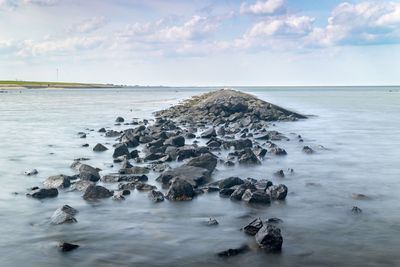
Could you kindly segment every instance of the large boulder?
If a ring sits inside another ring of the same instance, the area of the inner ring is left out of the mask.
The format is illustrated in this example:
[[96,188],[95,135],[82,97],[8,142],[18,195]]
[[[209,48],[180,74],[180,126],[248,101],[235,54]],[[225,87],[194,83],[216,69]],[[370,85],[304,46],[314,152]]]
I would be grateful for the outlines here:
[[69,223],[73,223],[77,222],[77,221],[74,216],[78,213],[78,211],[68,205],[64,205],[56,210],[51,217],[50,222],[51,220],[51,224],[58,224]]
[[247,149],[244,149],[238,161],[240,163],[238,164],[249,165],[256,165],[261,164],[261,163],[257,157],[254,153],[250,148],[245,148]]
[[230,177],[219,181],[219,188],[221,189],[230,188],[234,186],[243,184],[244,182],[243,180],[238,177]]
[[114,195],[112,191],[110,191],[104,187],[95,185],[91,185],[89,186],[88,186],[83,196],[84,199],[87,200],[94,200],[104,198],[108,198]]
[[185,165],[190,166],[203,168],[209,170],[210,173],[212,173],[216,167],[217,163],[217,158],[209,153],[207,153],[200,156],[193,158]]
[[99,171],[95,168],[89,165],[85,164],[81,164],[79,168],[80,178],[82,180],[87,180],[93,182],[97,182],[100,178]]
[[60,174],[62,175],[51,176],[46,179],[43,183],[46,188],[67,188],[71,186],[70,177],[65,175],[64,175]]
[[261,247],[268,250],[269,251],[281,251],[283,240],[280,229],[272,225],[264,225],[257,233],[255,237],[256,241],[259,245]]
[[192,200],[195,195],[195,192],[193,188],[192,184],[191,184],[185,180],[179,178],[175,178],[172,182],[166,195],[166,198],[173,201],[181,201]]

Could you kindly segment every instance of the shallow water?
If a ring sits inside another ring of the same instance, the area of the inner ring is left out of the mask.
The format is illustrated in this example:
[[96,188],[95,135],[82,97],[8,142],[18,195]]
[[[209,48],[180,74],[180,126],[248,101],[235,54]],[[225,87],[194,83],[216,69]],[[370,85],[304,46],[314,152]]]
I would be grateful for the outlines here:
[[[200,266],[265,266],[400,266],[400,226],[400,172],[399,168],[400,148],[400,93],[384,88],[239,88],[263,99],[301,113],[316,115],[307,120],[278,123],[270,129],[279,130],[292,140],[276,142],[288,152],[287,157],[268,157],[259,168],[226,168],[218,165],[214,180],[234,175],[242,177],[269,178],[275,182],[287,184],[290,192],[285,202],[276,202],[268,207],[253,207],[221,198],[216,194],[203,195],[190,202],[179,203],[167,202],[153,204],[147,198],[147,194],[135,191],[124,201],[120,202],[109,199],[93,203],[84,202],[79,192],[61,192],[57,198],[40,201],[25,197],[26,188],[39,185],[49,175],[74,173],[69,167],[74,158],[89,157],[89,164],[103,169],[102,174],[116,171],[106,166],[112,162],[112,149],[97,155],[91,149],[97,142],[115,142],[112,138],[107,140],[98,133],[84,130],[110,126],[115,129],[122,129],[127,126],[113,126],[116,117],[133,118],[152,118],[152,112],[176,104],[179,100],[211,89],[205,88],[134,88],[130,89],[70,90],[32,90],[12,91],[0,95],[0,250],[1,266],[139,266]],[[284,222],[280,226],[284,240],[282,254],[269,254],[258,250],[253,239],[238,230],[254,217],[280,217]],[[49,224],[49,218],[57,207],[68,204],[79,210],[78,223],[55,226]],[[225,260],[216,257],[214,253],[237,246],[248,243],[253,250],[245,254]],[[63,255],[55,248],[59,240],[80,244],[80,249]],[[278,169],[294,168],[294,174],[280,179],[271,175]],[[203,224],[210,217],[216,218],[221,225],[209,228]],[[312,146],[317,153],[307,156],[301,150],[303,145]],[[24,170],[37,168],[40,175],[29,177],[23,175]],[[353,200],[352,193],[361,193],[369,196],[369,200]],[[362,215],[353,215],[350,211],[355,204],[363,210]],[[87,139],[80,139],[77,134],[81,130],[89,133]],[[160,187],[154,180],[157,174],[150,174],[150,183]],[[297,133],[302,135],[304,143],[297,142]],[[90,143],[90,148],[80,147],[84,143]],[[117,184],[107,185],[114,190]]]

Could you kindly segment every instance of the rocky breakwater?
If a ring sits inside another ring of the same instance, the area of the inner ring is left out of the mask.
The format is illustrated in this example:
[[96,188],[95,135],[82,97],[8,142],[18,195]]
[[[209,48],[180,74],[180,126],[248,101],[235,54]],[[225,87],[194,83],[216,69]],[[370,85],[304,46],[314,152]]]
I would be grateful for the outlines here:
[[[61,194],[68,186],[77,192],[83,192],[82,199],[86,201],[100,201],[109,198],[116,200],[124,200],[132,189],[147,193],[149,200],[161,206],[164,199],[171,201],[189,201],[196,197],[206,197],[207,193],[217,192],[228,201],[241,201],[249,205],[260,205],[267,206],[274,201],[284,201],[289,189],[283,184],[275,185],[261,173],[259,177],[251,178],[230,177],[215,182],[213,174],[220,166],[224,168],[236,165],[243,166],[262,165],[267,154],[273,157],[286,156],[286,151],[273,142],[288,139],[284,134],[269,129],[270,123],[276,121],[291,121],[307,118],[302,115],[279,107],[242,92],[231,90],[218,90],[194,97],[168,109],[157,112],[154,120],[135,120],[130,123],[122,118],[117,118],[117,122],[135,126],[119,132],[108,127],[86,133],[103,135],[107,143],[114,139],[112,159],[114,167],[119,165],[119,172],[109,172],[82,163],[79,159],[71,165],[77,174],[71,176],[61,175],[49,177],[44,183],[45,189],[36,188],[30,195],[37,198],[56,197],[59,189]],[[280,230],[277,226],[264,225],[260,223],[257,224],[260,228],[253,232],[260,247],[275,251],[280,250],[283,240]],[[76,222],[72,214],[66,215],[64,211],[57,214],[58,221]],[[94,148],[93,156],[98,155],[98,151],[104,151],[108,148],[101,144],[93,144]],[[247,249],[233,249],[218,255],[234,255]],[[107,184],[116,184],[117,190],[109,190]],[[155,173],[157,178],[153,182],[148,178]],[[44,190],[54,190],[51,193]]]

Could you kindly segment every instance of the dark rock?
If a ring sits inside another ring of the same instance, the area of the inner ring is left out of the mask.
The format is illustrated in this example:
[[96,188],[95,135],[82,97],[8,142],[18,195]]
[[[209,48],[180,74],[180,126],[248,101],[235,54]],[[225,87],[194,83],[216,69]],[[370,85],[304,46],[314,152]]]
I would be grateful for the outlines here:
[[240,157],[238,162],[240,163],[238,164],[249,165],[256,165],[261,164],[261,163],[257,157],[254,153],[250,148],[246,148],[245,150],[244,148],[244,152]]
[[274,155],[281,156],[287,155],[287,153],[284,149],[277,147],[273,147],[269,152],[269,153]]
[[242,197],[246,190],[256,191],[256,186],[248,182],[244,182],[246,183],[239,185],[231,195],[230,198],[233,200],[242,200]]
[[126,144],[118,144],[115,148],[113,155],[113,158],[117,158],[123,156],[130,157],[130,154],[128,148]]
[[82,144],[82,147],[89,147],[89,144],[85,143],[87,144]]
[[33,169],[31,170],[26,171],[23,173],[27,176],[31,176],[39,174],[37,173],[39,172],[35,169]]
[[243,184],[244,182],[243,180],[238,177],[230,177],[219,181],[219,187],[220,189],[229,188],[234,186]]
[[39,189],[33,190],[31,193],[27,194],[33,198],[39,199],[50,198],[57,197],[58,193],[58,190],[55,188],[46,189],[42,188],[43,189]]
[[351,211],[353,214],[358,214],[362,213],[362,211],[359,207],[355,206],[354,205]]
[[148,195],[148,196],[152,201],[156,203],[156,202],[160,202],[164,201],[164,196],[162,192],[154,190],[151,190]]
[[83,196],[84,199],[87,200],[94,200],[104,198],[108,198],[114,195],[112,191],[110,191],[104,187],[95,185],[91,185],[89,186],[88,186]]
[[186,136],[186,138],[191,139],[197,138],[195,137],[197,136],[193,133],[187,133]]
[[78,213],[78,211],[68,205],[64,205],[56,210],[51,217],[51,224],[55,224],[72,223],[76,223],[77,221],[74,216]]
[[125,121],[123,117],[117,117],[115,121],[115,122],[120,123],[124,122]]
[[235,165],[236,164],[232,161],[229,160],[225,162],[224,165],[228,167],[231,167]]
[[249,189],[247,189],[242,196],[242,200],[250,204],[270,204],[271,200],[270,195],[261,190],[253,191]]
[[223,145],[226,149],[228,149],[233,146],[235,150],[242,150],[246,148],[252,148],[253,146],[253,142],[249,139],[241,139],[239,140],[225,141]]
[[126,189],[122,190],[121,194],[122,192],[122,195],[126,196],[131,194],[131,191]]
[[190,160],[186,165],[189,166],[198,167],[206,169],[211,173],[213,172],[217,164],[217,158],[214,156],[208,153],[207,153],[197,157],[196,157]]
[[220,189],[219,194],[222,197],[230,197],[231,195],[235,190],[235,188],[222,188],[224,189]]
[[81,137],[82,139],[87,137],[87,135],[83,133],[83,134],[80,135],[80,139]]
[[80,178],[82,180],[87,180],[93,182],[97,182],[100,178],[99,171],[95,168],[89,165],[83,164],[81,164],[79,168]]
[[156,180],[156,181],[160,182],[165,185],[169,185],[170,181],[174,179],[179,178],[188,182],[193,186],[196,187],[204,184],[210,181],[210,174],[209,170],[203,168],[191,166],[187,166],[183,165],[183,166],[178,167],[165,172],[160,175]]
[[274,218],[269,218],[267,221],[267,223],[274,224],[278,224],[283,222],[284,221],[278,218],[272,217]]
[[356,200],[368,200],[369,198],[367,195],[363,194],[352,194],[352,198]]
[[175,178],[172,182],[166,195],[166,198],[173,201],[183,201],[192,200],[195,195],[195,193],[192,185],[188,182],[187,181],[180,178]]
[[139,157],[139,151],[137,150],[132,150],[130,153],[130,158],[134,159]]
[[276,200],[285,200],[286,197],[288,192],[288,188],[285,185],[281,184],[279,185],[273,185],[269,187],[266,189],[266,193],[270,195],[271,199]]
[[98,131],[98,132],[103,133],[107,132],[106,131],[106,129],[104,128],[100,128]]
[[211,128],[207,130],[202,133],[201,134],[201,138],[208,138],[215,137],[217,136],[216,132],[214,128]]
[[218,256],[221,257],[225,258],[238,255],[239,254],[247,252],[249,249],[250,248],[246,245],[244,245],[242,246],[234,249],[230,249],[217,253]]
[[173,137],[172,137],[168,139],[163,143],[166,145],[168,145],[176,147],[183,147],[185,144],[185,138],[182,136],[175,136]]
[[108,150],[108,148],[103,145],[99,143],[97,144],[93,147],[93,151],[98,152],[102,152]]
[[263,223],[260,218],[256,218],[258,219],[255,219],[243,228],[244,232],[249,235],[255,236],[259,230],[263,227]]
[[62,252],[69,252],[76,249],[80,247],[79,245],[69,243],[65,242],[61,242],[59,245],[59,249],[60,248]]
[[146,135],[144,136],[140,136],[139,141],[139,143],[145,144],[149,143],[153,141],[153,138],[150,136]]
[[48,177],[43,183],[46,188],[68,188],[71,184],[69,176],[64,175],[60,174],[62,175],[52,176]]
[[274,252],[281,251],[283,240],[280,229],[272,225],[264,225],[257,233],[255,237],[256,241],[259,245],[261,247],[270,251]]

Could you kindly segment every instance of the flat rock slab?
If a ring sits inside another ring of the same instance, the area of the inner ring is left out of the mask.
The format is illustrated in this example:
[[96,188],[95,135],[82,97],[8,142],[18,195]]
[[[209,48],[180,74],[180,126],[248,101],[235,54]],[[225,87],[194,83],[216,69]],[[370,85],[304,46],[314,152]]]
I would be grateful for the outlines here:
[[197,167],[184,165],[179,167],[178,167],[165,172],[160,175],[156,180],[156,181],[160,182],[165,185],[168,185],[172,179],[174,179],[179,178],[188,182],[194,187],[196,187],[204,184],[210,181],[210,173],[208,169]]

